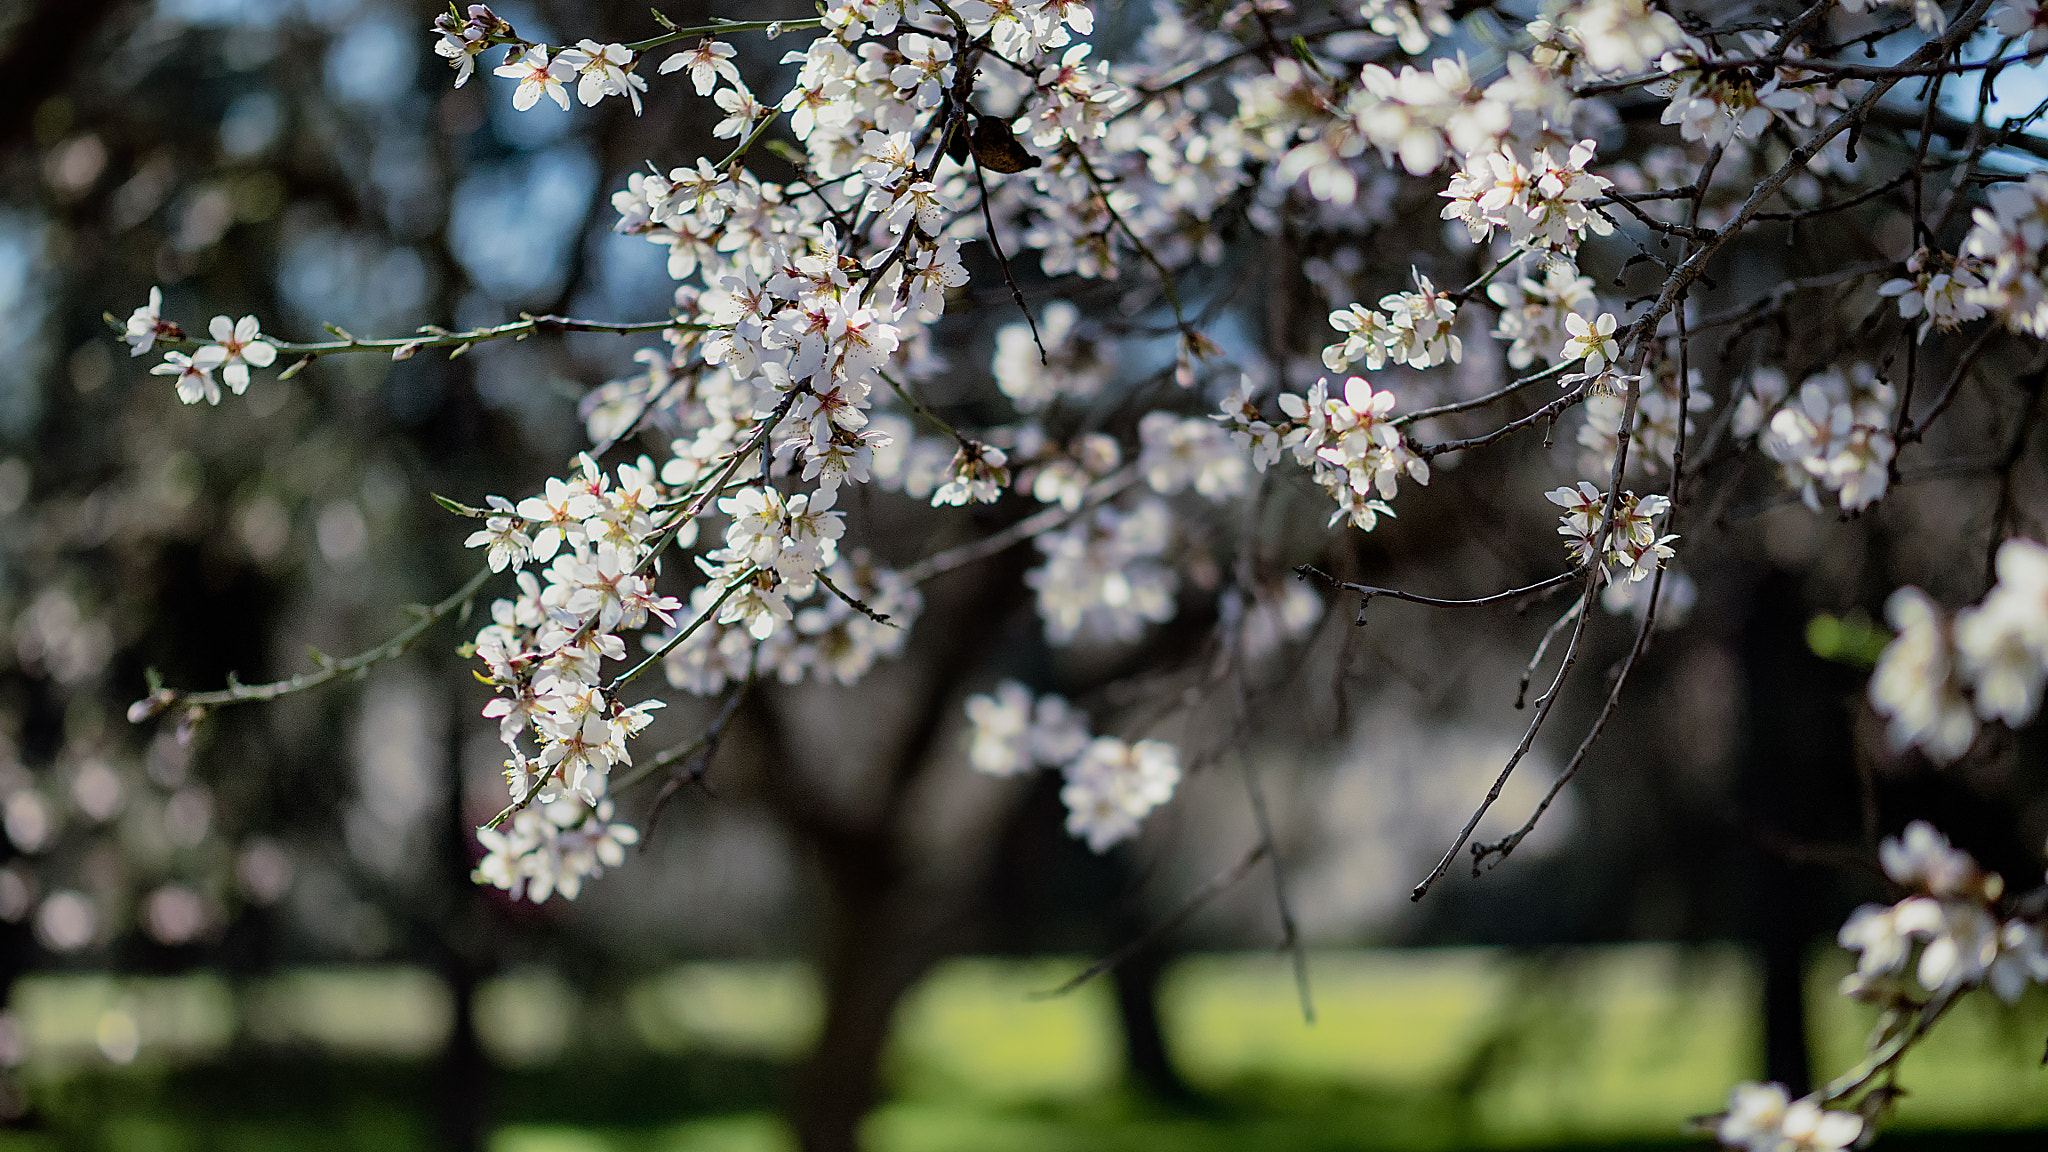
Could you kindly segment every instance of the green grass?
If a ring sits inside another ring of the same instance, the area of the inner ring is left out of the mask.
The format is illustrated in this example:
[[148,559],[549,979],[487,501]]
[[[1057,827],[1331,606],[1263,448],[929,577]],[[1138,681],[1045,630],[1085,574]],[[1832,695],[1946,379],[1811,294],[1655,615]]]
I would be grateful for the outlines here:
[[[1201,1096],[1191,1109],[1165,1110],[1126,1091],[1110,990],[1105,981],[1047,999],[1079,962],[960,960],[942,967],[905,1001],[886,1066],[892,1099],[868,1121],[875,1152],[1141,1152],[1450,1152],[1463,1149],[1700,1148],[1685,1119],[1720,1108],[1731,1082],[1756,1075],[1756,974],[1737,950],[1627,947],[1521,955],[1479,949],[1316,955],[1311,964],[1317,1022],[1304,1023],[1287,963],[1268,956],[1195,956],[1170,971],[1161,1004],[1176,1061]],[[15,1004],[33,1055],[23,1070],[44,1130],[0,1136],[0,1152],[417,1149],[432,1147],[430,1053],[447,1021],[446,995],[418,971],[306,971],[235,992],[216,979],[133,981],[74,976],[26,981]],[[814,1036],[820,1006],[815,979],[799,964],[690,965],[594,1004],[548,975],[524,972],[489,987],[478,1002],[497,1055],[495,1152],[783,1152],[792,1146],[775,1116],[790,1062]],[[2048,997],[2036,991],[2015,1010],[1983,998],[1960,1009],[1904,1067],[1906,1099],[1879,1149],[2048,1149],[2048,1074],[2037,1063],[2048,1031]],[[1812,971],[1817,1073],[1830,1074],[1856,1059],[1870,1015],[1833,993],[1845,964],[1828,955]],[[99,1052],[113,1013],[144,1041],[135,1064],[112,1066]]]

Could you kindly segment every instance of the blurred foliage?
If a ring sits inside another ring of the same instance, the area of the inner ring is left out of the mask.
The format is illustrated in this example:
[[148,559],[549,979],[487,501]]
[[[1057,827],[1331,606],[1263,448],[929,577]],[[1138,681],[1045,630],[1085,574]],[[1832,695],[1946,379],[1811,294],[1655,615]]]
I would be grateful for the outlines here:
[[[956,961],[941,967],[909,998],[889,1066],[896,1101],[870,1120],[876,1149],[1132,1148],[1377,1149],[1672,1147],[1686,1117],[1715,1109],[1729,1081],[1753,1072],[1755,967],[1734,950],[1634,947],[1516,953],[1473,949],[1315,955],[1317,1024],[1302,1022],[1283,958],[1221,955],[1191,959],[1170,970],[1163,1008],[1176,1053],[1200,1092],[1185,1110],[1150,1104],[1124,1086],[1108,988],[1095,983],[1066,998],[1038,997],[1076,969],[1075,961]],[[350,1038],[398,1013],[418,1015],[419,972],[305,973],[255,999],[299,998],[296,1016],[327,1020],[284,1048],[214,1047],[209,1057],[153,1045],[131,1067],[59,1064],[31,1074],[45,1131],[0,1148],[427,1148],[432,1080],[404,1047],[405,1028],[379,1028],[376,1051]],[[629,989],[615,1006],[584,1004],[548,1025],[569,1032],[548,1055],[508,1061],[493,1091],[499,1150],[785,1148],[773,1110],[815,1018],[800,1007],[739,1037],[714,1018],[761,1002],[816,1006],[808,972],[797,965],[692,965]],[[1908,1062],[1899,1129],[1886,1146],[1914,1149],[1914,1129],[2048,1134],[2048,1108],[2032,1058],[2048,1025],[2048,998],[2037,993],[2011,1014],[1978,1002]],[[86,1044],[96,1006],[162,1000],[167,986],[92,989],[67,976],[26,987],[28,1020],[65,1013]],[[1822,1056],[1844,1058],[1858,1050],[1870,1016],[1833,992],[1845,964],[1817,964],[1809,991]],[[703,1024],[650,1045],[650,1024],[684,986]],[[1941,1147],[1994,1149],[2029,1145],[1953,1135]],[[537,1011],[532,996],[499,1000],[505,1013]],[[318,1004],[346,1005],[355,1022]]]

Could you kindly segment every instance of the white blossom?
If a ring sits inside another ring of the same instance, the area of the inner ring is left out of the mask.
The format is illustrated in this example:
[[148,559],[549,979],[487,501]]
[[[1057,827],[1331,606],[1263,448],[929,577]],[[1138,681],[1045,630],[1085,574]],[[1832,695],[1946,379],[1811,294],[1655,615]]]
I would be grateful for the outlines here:
[[222,379],[236,395],[241,395],[249,385],[249,367],[266,368],[276,360],[276,347],[261,337],[258,318],[252,315],[235,322],[226,316],[217,316],[211,322],[209,330],[214,342],[199,349],[193,356],[192,361],[220,371]]
[[146,304],[135,309],[126,322],[124,340],[131,345],[130,356],[140,356],[152,350],[155,342],[159,337],[176,333],[176,326],[167,324],[161,320],[162,293],[160,288],[153,285]]
[[518,60],[510,60],[493,71],[496,75],[519,80],[513,99],[514,107],[520,111],[530,110],[544,95],[566,111],[570,106],[570,98],[564,84],[576,76],[575,68],[559,55],[551,58],[546,46],[531,46]]
[[1956,673],[1956,662],[1947,625],[1938,609],[1920,589],[1908,587],[1893,592],[1886,605],[1886,616],[1897,634],[1881,655],[1867,688],[1874,709],[1888,717],[1887,738],[1895,750],[1917,745],[1935,763],[1951,763],[1968,751],[1976,736],[1976,719]]
[[1110,737],[1098,737],[1088,744],[1084,752],[1065,769],[1066,782],[1060,795],[1068,810],[1067,829],[1097,853],[1135,835],[1143,818],[1154,808],[1169,800],[1181,777],[1178,756],[1172,745],[1147,739],[1129,743]]
[[586,38],[575,47],[562,49],[556,59],[578,77],[577,98],[584,105],[593,106],[609,95],[627,96],[636,116],[641,112],[640,93],[646,89],[646,81],[630,71],[634,63],[634,54],[622,44],[601,44]]
[[218,405],[221,394],[219,387],[212,377],[212,362],[174,351],[166,353],[164,361],[151,368],[152,374],[174,376],[178,396],[185,404],[194,404],[203,399],[209,404]]

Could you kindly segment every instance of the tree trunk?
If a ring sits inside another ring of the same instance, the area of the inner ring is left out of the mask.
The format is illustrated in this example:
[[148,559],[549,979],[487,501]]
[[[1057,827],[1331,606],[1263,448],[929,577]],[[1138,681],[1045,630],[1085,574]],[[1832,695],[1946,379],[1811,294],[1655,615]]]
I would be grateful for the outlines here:
[[1195,1101],[1195,1095],[1174,1065],[1165,1037],[1158,1008],[1158,996],[1168,957],[1158,946],[1140,950],[1114,969],[1114,987],[1125,1046],[1126,1067],[1135,1087],[1160,1104],[1185,1105]]
[[1747,626],[1745,660],[1748,689],[1748,756],[1739,796],[1755,845],[1748,873],[1750,934],[1763,965],[1762,1013],[1765,1075],[1800,1096],[1810,1089],[1811,1077],[1804,965],[1809,947],[1826,929],[1817,917],[1818,893],[1813,875],[1792,850],[1800,846],[1852,841],[1858,811],[1853,735],[1845,701],[1861,686],[1840,667],[1816,658],[1804,641],[1807,608],[1797,579],[1775,572],[1763,581],[1752,598],[1757,608]]
[[933,966],[939,956],[930,930],[933,895],[908,892],[885,844],[878,837],[849,837],[826,853],[825,872],[833,906],[831,935],[820,961],[825,990],[825,1014],[821,1033],[801,1073],[791,1115],[802,1152],[856,1152],[861,1146],[859,1124],[880,1099],[881,1065],[896,1009],[904,994]]
[[490,1069],[476,1026],[475,997],[486,970],[477,956],[482,947],[478,896],[469,875],[472,867],[471,829],[464,810],[464,750],[467,716],[458,706],[451,715],[442,769],[445,808],[439,814],[437,865],[441,914],[420,925],[431,942],[436,967],[452,999],[451,1028],[435,1073],[433,1105],[442,1148],[450,1152],[483,1152],[488,1142]]
[[443,954],[454,962],[442,964],[442,976],[453,999],[454,1014],[449,1037],[441,1055],[435,1079],[434,1104],[441,1148],[451,1152],[485,1152],[489,1071],[476,1028],[474,1001],[478,982],[475,966],[455,956],[452,950]]
[[1806,936],[1796,923],[1774,932],[1767,927],[1763,944],[1765,1077],[1785,1085],[1794,1096],[1804,1096],[1812,1087],[1805,993],[1804,971]]

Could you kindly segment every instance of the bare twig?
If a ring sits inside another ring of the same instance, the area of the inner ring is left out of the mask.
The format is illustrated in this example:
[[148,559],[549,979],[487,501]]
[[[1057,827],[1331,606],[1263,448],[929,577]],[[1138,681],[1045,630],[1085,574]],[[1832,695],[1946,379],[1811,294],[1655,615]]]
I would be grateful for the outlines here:
[[1270,851],[1269,843],[1262,839],[1232,866],[1215,876],[1189,897],[1175,913],[1088,967],[1074,977],[1054,988],[1033,994],[1033,999],[1048,999],[1067,995],[1096,978],[1111,971],[1182,925],[1209,902],[1242,880]]
[[154,686],[150,694],[130,707],[129,718],[136,723],[175,707],[206,709],[231,704],[273,700],[313,688],[343,676],[359,676],[375,665],[401,657],[422,634],[452,612],[466,617],[473,598],[493,572],[485,565],[441,602],[426,608],[414,607],[418,619],[387,641],[360,654],[337,660],[313,652],[318,669],[279,681],[253,685],[238,684],[231,675],[228,688],[203,692],[188,692],[161,686]]

